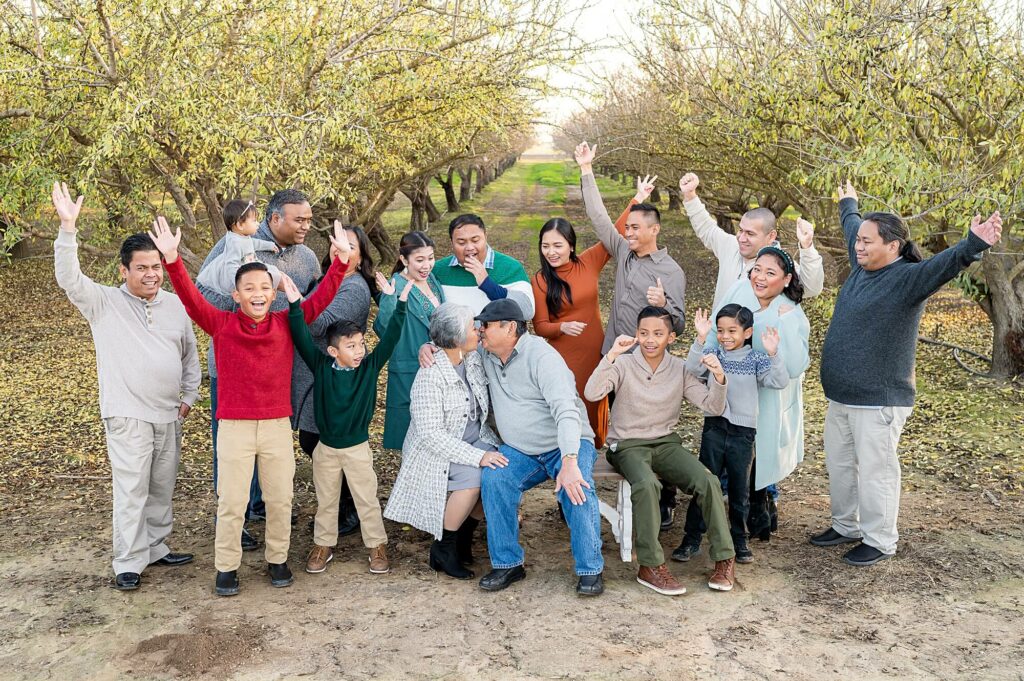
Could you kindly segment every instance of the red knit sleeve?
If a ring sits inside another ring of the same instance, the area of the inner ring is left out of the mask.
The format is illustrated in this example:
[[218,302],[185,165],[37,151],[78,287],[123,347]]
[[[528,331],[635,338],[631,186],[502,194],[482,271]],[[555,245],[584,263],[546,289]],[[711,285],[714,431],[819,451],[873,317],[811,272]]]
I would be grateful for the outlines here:
[[181,259],[180,257],[172,263],[164,262],[165,268],[177,294],[190,318],[204,331],[213,337],[232,314],[218,309],[207,301],[198,290],[192,281]]

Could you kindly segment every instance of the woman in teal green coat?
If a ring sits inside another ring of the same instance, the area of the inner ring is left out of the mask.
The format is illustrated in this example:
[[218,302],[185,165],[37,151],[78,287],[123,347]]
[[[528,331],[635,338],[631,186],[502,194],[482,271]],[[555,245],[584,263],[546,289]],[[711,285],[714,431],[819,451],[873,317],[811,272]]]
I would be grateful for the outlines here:
[[401,449],[410,423],[410,390],[419,367],[418,352],[420,347],[429,341],[429,321],[435,310],[444,300],[442,288],[432,273],[435,260],[433,241],[423,232],[415,231],[403,235],[399,248],[399,260],[394,269],[391,283],[378,273],[377,277],[382,293],[379,303],[379,310],[374,323],[374,330],[380,338],[393,313],[399,294],[410,279],[414,285],[407,302],[407,314],[400,341],[389,360],[383,447],[391,449]]

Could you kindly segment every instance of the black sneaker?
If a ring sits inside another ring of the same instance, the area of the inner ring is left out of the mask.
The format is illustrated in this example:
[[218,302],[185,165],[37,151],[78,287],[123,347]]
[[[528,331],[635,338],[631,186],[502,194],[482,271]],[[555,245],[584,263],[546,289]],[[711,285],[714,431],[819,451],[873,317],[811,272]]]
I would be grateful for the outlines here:
[[287,564],[288,563],[274,564],[268,563],[268,570],[271,580],[271,585],[278,588],[287,587],[293,583],[293,576]]
[[860,567],[869,566],[892,557],[893,554],[886,554],[871,546],[862,543],[845,553],[842,558],[843,562],[850,565]]
[[754,562],[754,555],[747,545],[737,545],[735,549],[735,559],[737,563],[746,564]]
[[830,526],[828,529],[809,538],[810,543],[817,546],[823,547],[839,545],[846,543],[855,543],[860,541],[860,538],[848,537],[840,534]]
[[216,594],[220,596],[231,596],[239,593],[239,583],[236,570],[225,572],[218,571],[216,576],[215,589]]
[[257,550],[260,546],[259,541],[254,537],[243,527],[241,534],[241,550],[244,552]]
[[688,562],[691,558],[699,553],[700,549],[699,545],[695,545],[684,542],[672,552],[671,559],[680,562]]
[[603,577],[601,573],[594,575],[583,575],[579,576],[576,588],[576,594],[584,596],[597,596],[602,594],[604,590]]

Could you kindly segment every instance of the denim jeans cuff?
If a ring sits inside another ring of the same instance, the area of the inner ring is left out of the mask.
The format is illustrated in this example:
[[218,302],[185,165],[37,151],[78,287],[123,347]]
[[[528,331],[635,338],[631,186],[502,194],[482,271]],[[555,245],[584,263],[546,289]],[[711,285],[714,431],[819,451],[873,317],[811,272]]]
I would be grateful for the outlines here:
[[598,575],[603,573],[603,565],[601,569],[594,571],[590,570],[586,571],[577,571],[576,574],[578,576],[589,576]]
[[498,564],[492,563],[492,569],[496,570],[509,569],[522,566],[525,563],[521,562],[520,563],[506,564]]

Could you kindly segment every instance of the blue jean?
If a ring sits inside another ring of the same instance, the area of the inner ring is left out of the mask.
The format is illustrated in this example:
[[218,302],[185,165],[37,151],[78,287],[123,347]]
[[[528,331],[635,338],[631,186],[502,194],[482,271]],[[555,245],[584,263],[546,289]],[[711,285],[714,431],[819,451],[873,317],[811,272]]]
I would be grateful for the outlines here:
[[[562,455],[558,448],[534,457],[503,444],[498,450],[510,461],[505,468],[482,468],[481,492],[486,519],[488,548],[493,569],[506,569],[522,565],[524,561],[524,551],[519,541],[518,511],[523,493],[549,479],[555,479],[561,468]],[[603,571],[600,513],[592,475],[597,454],[592,442],[582,440],[578,454],[578,465],[584,479],[592,488],[584,490],[586,503],[574,506],[564,489],[559,491],[558,498],[570,530],[572,551],[577,575],[596,575]]]
[[[211,408],[211,427],[213,447],[213,455],[212,459],[213,469],[213,482],[215,494],[217,489],[217,474],[218,470],[216,445],[218,428],[218,421],[216,417],[217,403],[217,378],[212,376],[210,380]],[[250,489],[249,502],[245,512],[245,519],[249,520],[250,516],[255,513],[264,517],[266,512],[258,477],[258,471],[254,468]]]

